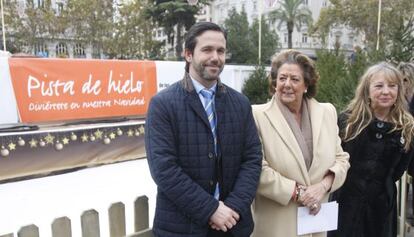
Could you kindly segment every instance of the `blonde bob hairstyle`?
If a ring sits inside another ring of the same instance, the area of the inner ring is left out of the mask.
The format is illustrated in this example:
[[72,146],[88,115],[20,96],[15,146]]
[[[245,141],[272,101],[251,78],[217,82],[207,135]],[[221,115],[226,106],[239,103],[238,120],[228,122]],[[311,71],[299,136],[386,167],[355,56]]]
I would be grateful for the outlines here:
[[407,104],[405,100],[401,74],[395,67],[390,64],[385,62],[381,62],[368,68],[361,78],[356,90],[354,99],[351,101],[346,110],[349,115],[344,133],[343,134],[343,140],[348,141],[353,139],[359,135],[363,129],[365,129],[374,118],[374,116],[370,106],[369,89],[371,83],[374,78],[381,74],[384,76],[387,81],[398,84],[398,92],[396,102],[392,107],[388,116],[389,122],[394,125],[390,132],[397,131],[401,131],[401,136],[405,139],[404,150],[409,151],[414,130],[414,125],[413,118],[407,110]]
[[307,92],[304,94],[306,98],[311,98],[315,96],[317,91],[317,82],[319,79],[319,75],[316,69],[314,61],[304,54],[296,50],[288,49],[275,54],[272,58],[271,67],[271,71],[268,79],[269,81],[269,92],[272,96],[275,93],[278,74],[278,70],[285,64],[295,64],[299,66],[302,70],[302,72],[305,84],[307,87]]

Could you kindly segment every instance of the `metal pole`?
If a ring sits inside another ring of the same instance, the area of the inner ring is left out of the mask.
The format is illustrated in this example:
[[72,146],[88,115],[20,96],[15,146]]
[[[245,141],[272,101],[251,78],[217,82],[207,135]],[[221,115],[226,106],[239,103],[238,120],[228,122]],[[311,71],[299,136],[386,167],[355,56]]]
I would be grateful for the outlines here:
[[378,16],[377,31],[377,41],[376,48],[377,52],[379,50],[380,34],[381,17],[381,10],[382,0],[379,0],[378,9]]
[[6,46],[5,30],[4,15],[3,4],[3,0],[0,0],[1,13],[2,21],[2,29],[3,43],[3,47],[4,51],[7,51]]
[[401,193],[400,200],[400,213],[399,232],[399,237],[405,237],[405,233],[406,227],[405,229],[406,219],[406,195],[407,191],[406,187],[407,183],[407,174],[405,171],[404,173],[400,180]]
[[261,62],[261,42],[262,26],[262,12],[263,8],[262,3],[263,0],[258,0],[259,4],[259,26],[258,43],[258,63],[260,66]]

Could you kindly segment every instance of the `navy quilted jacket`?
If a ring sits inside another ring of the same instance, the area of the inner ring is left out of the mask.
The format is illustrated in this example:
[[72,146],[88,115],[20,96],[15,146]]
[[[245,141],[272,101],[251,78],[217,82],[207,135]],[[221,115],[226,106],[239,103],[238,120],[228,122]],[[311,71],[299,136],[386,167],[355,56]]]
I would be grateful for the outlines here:
[[216,159],[221,160],[220,182],[221,186],[221,198],[225,204],[240,214],[241,219],[231,230],[233,235],[238,237],[249,236],[253,229],[253,224],[250,206],[256,192],[261,169],[261,146],[253,119],[249,102],[246,97],[219,82],[215,99],[215,105],[217,117],[217,131],[219,154],[215,155],[212,135],[204,109],[187,73],[184,79],[170,86],[153,97],[150,103],[146,121],[146,134],[145,138],[147,158],[152,176],[157,185],[158,189],[153,229],[156,236],[178,237],[206,237],[209,228],[208,221],[218,206],[218,201],[213,198],[216,177]]

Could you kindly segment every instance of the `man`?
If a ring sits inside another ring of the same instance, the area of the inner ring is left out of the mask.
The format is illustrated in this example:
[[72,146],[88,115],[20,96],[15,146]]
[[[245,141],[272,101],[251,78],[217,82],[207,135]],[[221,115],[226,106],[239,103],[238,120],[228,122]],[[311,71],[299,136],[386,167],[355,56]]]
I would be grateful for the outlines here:
[[170,237],[204,237],[229,236],[240,237],[249,236],[253,229],[253,223],[250,209],[257,187],[261,169],[261,146],[252,115],[250,104],[246,97],[220,82],[219,76],[224,67],[226,48],[226,33],[214,23],[200,22],[191,27],[187,34],[185,45],[186,72],[183,79],[154,96],[150,103],[146,123],[146,144],[147,158],[152,176],[158,187],[156,206],[153,228],[155,236]]

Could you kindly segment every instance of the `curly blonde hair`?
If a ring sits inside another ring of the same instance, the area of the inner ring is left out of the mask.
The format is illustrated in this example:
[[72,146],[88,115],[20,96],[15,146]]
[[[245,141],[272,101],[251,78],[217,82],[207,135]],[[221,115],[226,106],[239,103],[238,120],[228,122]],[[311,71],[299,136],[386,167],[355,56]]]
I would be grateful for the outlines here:
[[405,99],[402,81],[402,75],[395,67],[390,64],[385,62],[381,62],[368,68],[361,78],[356,90],[355,96],[348,106],[346,110],[349,115],[343,136],[343,141],[348,141],[353,139],[359,135],[369,124],[374,118],[370,105],[369,91],[369,87],[373,79],[380,74],[384,75],[387,81],[398,84],[398,92],[396,101],[389,114],[389,120],[394,126],[390,132],[397,131],[401,131],[401,136],[405,139],[404,150],[407,151],[410,149],[414,130],[414,121],[407,109],[407,104]]
[[403,81],[405,82],[404,88],[404,92],[407,100],[411,100],[411,98],[407,98],[411,96],[412,96],[413,92],[414,84],[414,63],[402,62],[396,67],[401,71],[403,77]]

